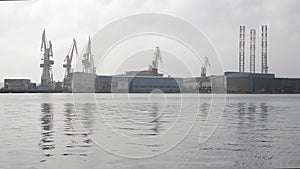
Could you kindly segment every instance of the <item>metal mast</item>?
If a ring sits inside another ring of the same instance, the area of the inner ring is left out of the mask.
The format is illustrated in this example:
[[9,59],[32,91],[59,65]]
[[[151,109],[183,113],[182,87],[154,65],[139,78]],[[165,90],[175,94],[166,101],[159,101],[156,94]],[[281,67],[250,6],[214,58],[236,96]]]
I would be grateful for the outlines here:
[[93,56],[91,52],[91,44],[90,35],[89,38],[88,43],[86,51],[83,56],[84,59],[82,60],[83,68],[83,72],[85,73],[89,73],[94,74],[96,72],[96,68],[94,66]]
[[63,69],[64,67],[66,69],[65,73],[65,77],[69,76],[72,71],[71,66],[74,53],[75,50],[76,56],[78,55],[77,44],[75,38],[73,38],[73,42],[72,43],[69,51],[64,61],[67,63],[63,64]]
[[262,37],[261,42],[262,42],[261,46],[262,54],[261,52],[262,58],[262,63],[261,67],[262,65],[261,69],[262,73],[263,73],[267,74],[268,72],[267,56],[267,25],[262,25]]
[[255,29],[251,29],[250,32],[250,73],[255,73],[255,39],[256,33]]
[[244,72],[245,70],[245,26],[240,26],[240,33],[239,42],[240,40],[239,45],[239,72]]
[[42,57],[43,63],[39,66],[44,69],[43,70],[41,78],[41,85],[44,86],[49,86],[53,83],[53,79],[52,66],[54,63],[54,61],[49,58],[53,58],[53,55],[52,44],[50,40],[49,41],[47,44],[47,37],[46,39],[45,28],[42,35],[42,39],[41,48],[40,50],[44,52],[43,55],[43,59]]

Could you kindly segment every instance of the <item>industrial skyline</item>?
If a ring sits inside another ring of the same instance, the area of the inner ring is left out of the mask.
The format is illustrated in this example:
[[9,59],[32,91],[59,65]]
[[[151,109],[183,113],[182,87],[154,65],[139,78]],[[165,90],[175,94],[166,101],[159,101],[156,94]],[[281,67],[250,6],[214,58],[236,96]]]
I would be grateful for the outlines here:
[[[90,1],[90,3],[83,4],[79,1],[71,1],[73,2],[55,0],[50,2],[42,1],[0,2],[0,22],[3,23],[0,29],[0,45],[1,49],[0,80],[9,77],[27,77],[36,82],[40,82],[41,70],[38,65],[40,64],[42,55],[38,47],[41,43],[40,36],[45,27],[47,30],[47,37],[52,40],[55,62],[53,68],[54,80],[59,80],[63,79],[65,73],[62,67],[66,53],[68,52],[70,40],[75,37],[78,43],[78,50],[81,54],[86,44],[86,36],[95,34],[99,29],[113,21],[122,17],[138,13],[151,12],[166,13],[186,20],[194,25],[206,35],[217,51],[223,64],[225,70],[233,70],[238,71],[238,30],[240,25],[246,25],[247,28],[253,28],[257,30],[256,38],[256,72],[261,72],[261,25],[268,25],[268,58],[269,72],[275,72],[278,76],[285,77],[299,77],[299,68],[297,65],[297,58],[300,53],[298,47],[300,40],[300,36],[299,31],[300,25],[297,21],[300,15],[298,9],[300,2],[296,0],[262,1],[250,1],[236,2],[232,0],[202,2],[204,1],[190,1],[188,2],[179,0],[175,1],[144,1],[142,2],[133,0],[124,2],[108,1]],[[251,52],[246,41],[245,48],[245,71],[249,71],[249,58],[246,56]],[[81,9],[90,7],[89,12],[80,13]],[[51,13],[51,15],[42,15],[45,13]],[[117,15],[114,11],[120,11]],[[285,68],[289,65],[289,69]]]

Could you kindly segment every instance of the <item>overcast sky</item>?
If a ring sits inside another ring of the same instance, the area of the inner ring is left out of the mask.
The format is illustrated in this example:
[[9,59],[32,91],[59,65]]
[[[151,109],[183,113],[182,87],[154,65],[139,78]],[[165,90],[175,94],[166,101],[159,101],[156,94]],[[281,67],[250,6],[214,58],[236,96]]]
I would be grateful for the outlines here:
[[198,28],[211,41],[220,57],[225,70],[238,71],[238,48],[239,26],[244,24],[247,30],[246,37],[246,70],[249,71],[249,32],[250,28],[256,28],[258,36],[257,41],[256,62],[257,72],[260,72],[260,30],[262,24],[268,24],[268,50],[269,70],[278,76],[283,77],[300,77],[300,24],[299,20],[300,16],[300,0],[245,0],[241,1],[233,0],[209,0],[205,1],[197,0],[89,0],[33,0],[31,1],[9,2],[0,2],[0,78],[1,82],[6,78],[22,77],[31,79],[35,82],[40,82],[41,69],[39,67],[42,55],[40,51],[41,36],[44,28],[46,28],[47,37],[52,41],[53,45],[55,63],[53,68],[54,80],[63,80],[64,71],[62,68],[63,61],[69,49],[73,36],[77,40],[79,51],[83,48],[89,35],[93,36],[96,32],[106,25],[125,16],[147,12],[156,12],[172,15],[183,19],[189,22]]

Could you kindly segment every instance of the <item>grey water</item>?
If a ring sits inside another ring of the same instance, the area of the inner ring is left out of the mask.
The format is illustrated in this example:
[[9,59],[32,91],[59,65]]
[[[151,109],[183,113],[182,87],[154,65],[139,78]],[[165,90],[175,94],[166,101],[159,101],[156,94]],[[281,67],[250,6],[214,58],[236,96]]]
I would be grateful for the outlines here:
[[257,95],[177,94],[27,94],[0,94],[0,169],[68,168],[79,169],[84,168],[133,169],[172,168],[279,168],[300,167],[300,95]]

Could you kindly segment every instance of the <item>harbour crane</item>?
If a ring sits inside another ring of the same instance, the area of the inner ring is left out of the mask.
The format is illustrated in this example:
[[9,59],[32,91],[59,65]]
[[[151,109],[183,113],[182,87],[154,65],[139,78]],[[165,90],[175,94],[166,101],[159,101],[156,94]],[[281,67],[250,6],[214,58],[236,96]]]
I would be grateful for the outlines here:
[[76,56],[78,55],[77,44],[75,38],[73,38],[73,41],[69,50],[68,55],[67,53],[66,57],[64,61],[67,63],[63,64],[63,68],[67,69],[66,70],[65,73],[65,77],[68,77],[72,71],[73,71],[71,67],[72,67],[72,62],[74,53],[75,51]]
[[205,57],[204,59],[204,63],[202,67],[201,68],[201,77],[206,77],[207,73],[207,69],[210,65],[208,57]]
[[53,78],[52,65],[54,64],[54,60],[51,60],[52,57],[53,59],[53,55],[52,44],[50,40],[47,42],[46,34],[44,29],[42,36],[42,41],[40,50],[43,52],[43,56],[41,60],[43,60],[43,63],[39,66],[43,69],[41,77],[41,86],[44,87],[51,87],[52,84],[53,86]]
[[83,55],[83,59],[82,61],[83,67],[83,71],[84,73],[88,73],[95,74],[96,70],[96,68],[94,66],[93,56],[91,50],[91,40],[89,35],[89,38],[88,43],[86,51]]
[[159,62],[163,63],[162,62],[162,59],[160,49],[159,47],[156,47],[156,52],[154,54],[154,58],[152,62],[152,68],[157,69],[158,69]]

